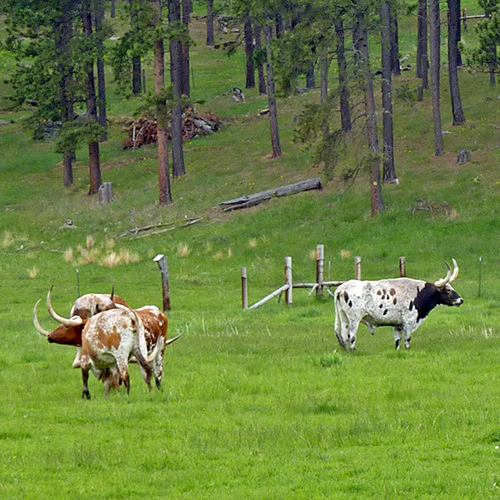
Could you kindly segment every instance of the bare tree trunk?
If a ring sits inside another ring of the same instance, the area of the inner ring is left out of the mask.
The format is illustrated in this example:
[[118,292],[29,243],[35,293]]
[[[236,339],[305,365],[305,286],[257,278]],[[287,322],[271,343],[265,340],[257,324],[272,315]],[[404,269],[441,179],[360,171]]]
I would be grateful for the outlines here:
[[[182,46],[182,91],[181,93],[187,97],[190,97],[190,48],[189,43],[183,41]],[[193,8],[192,0],[182,0],[182,21],[186,31],[186,36],[189,36],[190,25],[191,19],[191,15]]]
[[350,95],[347,80],[347,64],[345,54],[345,33],[342,20],[335,24],[337,47],[337,55],[338,75],[340,98],[340,105],[342,128],[343,132],[348,132],[352,129],[352,124],[350,102]]
[[[275,84],[274,69],[272,61],[272,26],[267,23],[264,29],[267,55],[267,81],[268,99],[270,115],[271,139],[272,141],[273,157],[278,157],[282,155],[279,133],[277,111],[277,106],[275,92]],[[267,20],[269,21],[269,17],[267,16]]]
[[116,0],[111,0],[111,19],[115,19],[116,15]]
[[430,34],[431,68],[431,81],[432,91],[433,113],[434,124],[435,146],[435,152],[436,156],[441,156],[444,150],[440,104],[440,23],[439,0],[429,0]]
[[[56,22],[55,28],[57,33],[56,49],[56,57],[58,58],[59,72],[61,76],[60,93],[60,100],[62,107],[62,119],[63,123],[68,123],[74,120],[74,105],[70,90],[73,80],[73,71],[71,49],[70,43],[73,35],[73,29],[72,18],[73,14],[71,1],[69,1],[63,10],[60,17]],[[63,152],[63,178],[65,188],[74,184],[73,170],[74,148],[69,148]]]
[[[100,167],[100,154],[98,141],[92,141],[89,145],[89,158],[90,184],[89,195],[98,193],[99,188],[102,183]],[[86,62],[86,90],[87,112],[87,120],[97,122],[97,107],[95,87],[95,82],[93,61]],[[85,38],[89,38],[92,34],[92,22],[91,1],[85,1],[83,5],[83,17]]]
[[[166,109],[158,109],[158,126],[157,130],[158,148],[159,193],[159,204],[163,206],[172,204],[172,198],[169,167],[168,142]],[[164,45],[164,41],[161,37],[154,40],[155,51],[154,56],[155,84],[155,90],[158,95],[162,94],[165,82]],[[162,13],[161,0],[153,0],[153,7],[155,11],[155,26],[161,26]]]
[[457,34],[460,22],[460,9],[456,7],[460,0],[448,0],[448,54],[450,91],[453,116],[453,125],[464,125],[466,121],[461,99],[461,95],[459,86],[458,71],[457,65],[460,58],[458,49]]
[[[142,69],[141,56],[135,53],[132,56],[132,92],[134,96],[139,96],[142,92]],[[137,21],[137,13],[134,4],[135,0],[129,0],[130,11],[131,19],[131,25],[134,26]]]
[[264,64],[262,60],[262,30],[260,26],[254,26],[255,44],[255,51],[258,55],[257,68],[259,84],[259,92],[262,96],[267,93],[265,76],[264,68]]
[[429,89],[428,73],[429,67],[428,58],[428,30],[427,26],[428,22],[427,5],[427,0],[419,0],[418,13],[417,57],[416,76],[422,79],[422,85],[424,89]]
[[98,122],[104,129],[101,141],[107,141],[107,127],[108,123],[107,116],[106,87],[105,75],[104,56],[103,24],[105,12],[104,7],[104,1],[100,0],[95,15],[95,23],[96,31],[99,37],[97,59],[97,70],[98,92]]
[[356,48],[359,54],[361,67],[361,73],[363,78],[366,119],[366,124],[369,148],[371,155],[371,174],[370,178],[371,192],[371,215],[374,216],[385,208],[382,196],[380,158],[380,152],[377,126],[376,111],[372,77],[370,67],[368,39],[365,23],[365,15],[361,12],[357,12],[357,33]]
[[328,75],[330,63],[329,54],[329,47],[325,45],[321,47],[321,51],[320,55],[321,83],[320,100],[322,104],[326,104],[328,96]]
[[207,37],[206,46],[215,46],[214,32],[214,28],[213,9],[214,0],[207,0],[207,16],[206,23],[207,33]]
[[392,70],[395,76],[401,76],[401,68],[399,56],[399,32],[398,19],[394,14],[392,8],[389,8],[389,16],[391,48],[391,64]]
[[393,113],[392,88],[392,64],[393,60],[391,48],[391,19],[390,8],[387,2],[384,1],[381,8],[382,40],[382,93],[383,115],[383,151],[384,155],[383,178],[385,182],[394,182],[397,178],[395,170],[394,155],[394,136]]
[[315,79],[315,69],[314,64],[315,63],[311,62],[306,73],[306,86],[307,90],[311,90],[315,88],[316,84]]
[[252,21],[249,12],[247,12],[244,19],[244,36],[245,42],[246,64],[246,89],[255,88],[256,84],[255,79],[254,51],[254,41],[252,25]]
[[[183,130],[182,105],[181,101],[182,97],[182,72],[183,68],[182,59],[182,43],[180,39],[171,37],[170,42],[171,80],[175,102],[172,113],[172,145],[173,167],[173,177],[176,178],[186,174],[183,147]],[[169,18],[169,23],[174,24],[181,21],[181,15],[180,0],[168,0]]]

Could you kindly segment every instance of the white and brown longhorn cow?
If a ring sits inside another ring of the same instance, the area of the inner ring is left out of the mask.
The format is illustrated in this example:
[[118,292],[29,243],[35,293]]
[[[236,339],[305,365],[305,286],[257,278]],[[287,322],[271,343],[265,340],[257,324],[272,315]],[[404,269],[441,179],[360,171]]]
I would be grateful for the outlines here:
[[153,362],[159,351],[159,346],[148,358],[143,323],[133,310],[121,306],[117,309],[111,309],[92,316],[86,323],[82,333],[82,348],[80,362],[80,366],[82,370],[83,388],[82,397],[90,399],[88,384],[89,371],[91,370],[97,378],[104,382],[107,397],[111,388],[118,388],[123,382],[129,394],[130,390],[130,381],[128,367],[129,359],[134,356],[140,367],[144,378],[150,390],[152,370],[149,363]]
[[446,277],[433,283],[406,278],[390,279],[371,281],[351,280],[339,286],[334,294],[336,315],[335,326],[336,336],[341,346],[347,350],[349,345],[351,350],[355,350],[356,336],[360,323],[366,324],[373,335],[377,326],[394,326],[396,349],[399,349],[403,332],[405,339],[405,347],[409,350],[412,333],[425,321],[432,309],[439,305],[460,306],[464,301],[453,288],[450,284],[458,277],[459,267],[453,258],[454,269],[453,273],[448,263],[448,272]]
[[[152,355],[158,345],[157,355],[151,363],[152,373],[155,378],[156,385],[160,390],[163,376],[164,354],[166,346],[176,341],[182,334],[167,340],[168,321],[167,316],[155,306],[146,306],[134,311],[141,320],[144,326],[144,333],[148,356]],[[77,346],[79,350],[72,367],[79,368],[81,355],[82,335],[87,319],[80,320],[81,316],[77,315],[67,318],[60,316],[54,311],[51,301],[51,291],[48,292],[47,299],[48,310],[52,317],[62,324],[52,332],[45,331],[38,322],[37,311],[40,301],[36,304],[34,309],[33,320],[36,330],[47,338],[49,342]],[[89,294],[94,298],[86,304],[96,303],[96,297],[103,297],[97,308],[80,310],[81,314],[89,318],[99,309],[107,305],[108,309],[113,309],[107,300],[111,296],[103,296],[96,294]],[[130,309],[120,297],[114,296],[116,300],[115,308],[124,305]],[[133,357],[130,362],[138,362]],[[72,314],[76,309],[74,305]]]
[[36,304],[34,310],[34,325],[38,332],[46,336],[49,342],[77,346],[78,350],[73,366],[78,369],[81,350],[81,335],[86,321],[95,314],[108,310],[117,308],[117,305],[129,307],[125,301],[120,297],[114,294],[114,287],[111,294],[87,294],[78,298],[73,305],[68,319],[57,314],[53,309],[51,301],[52,286],[47,295],[47,304],[50,315],[62,325],[50,333],[43,329],[37,319],[37,310],[40,300]]

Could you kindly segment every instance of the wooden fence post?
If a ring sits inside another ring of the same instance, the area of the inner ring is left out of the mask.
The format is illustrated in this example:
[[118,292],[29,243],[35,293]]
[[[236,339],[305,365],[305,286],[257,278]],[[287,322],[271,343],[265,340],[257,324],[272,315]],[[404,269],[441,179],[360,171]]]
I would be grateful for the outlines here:
[[317,297],[323,297],[324,268],[324,245],[318,245],[316,251],[316,281],[317,285],[316,294]]
[[285,285],[289,285],[285,292],[285,300],[288,305],[292,305],[293,301],[293,297],[292,276],[292,257],[285,257]]
[[171,310],[170,297],[169,274],[168,261],[164,254],[159,254],[153,259],[158,265],[160,269],[162,276],[163,302],[163,311],[165,312]]
[[355,258],[355,279],[360,280],[361,280],[361,256],[360,258],[359,256]]
[[406,258],[404,257],[400,257],[399,264],[400,277],[406,277]]
[[242,306],[244,310],[248,310],[248,298],[247,277],[247,271],[245,267],[242,267],[241,271],[242,287]]

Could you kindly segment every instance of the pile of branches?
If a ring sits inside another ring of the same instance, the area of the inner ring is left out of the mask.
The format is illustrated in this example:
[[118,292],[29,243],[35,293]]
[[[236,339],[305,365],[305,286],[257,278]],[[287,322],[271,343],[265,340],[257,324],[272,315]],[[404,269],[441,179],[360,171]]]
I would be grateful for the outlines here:
[[[128,122],[122,131],[128,134],[128,139],[123,142],[123,148],[128,149],[137,148],[145,145],[157,143],[157,119],[149,118],[143,116],[137,120]],[[204,115],[195,114],[193,110],[190,110],[185,113],[183,121],[183,142],[191,140],[197,136],[210,134],[218,131],[221,124],[221,120],[219,116],[212,113],[208,113]],[[167,135],[169,140],[171,140],[171,130],[169,127]]]

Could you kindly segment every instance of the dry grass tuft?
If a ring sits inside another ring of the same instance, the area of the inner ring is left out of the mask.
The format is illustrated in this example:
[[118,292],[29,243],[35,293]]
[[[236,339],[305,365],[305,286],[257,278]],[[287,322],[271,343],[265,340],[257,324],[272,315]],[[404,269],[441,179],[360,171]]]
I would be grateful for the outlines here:
[[352,255],[351,251],[350,250],[342,249],[340,252],[341,258],[344,259],[350,259]]
[[186,258],[190,256],[191,250],[187,244],[179,244],[177,251],[178,256],[182,258]]
[[95,245],[95,242],[93,237],[91,236],[87,236],[86,243],[86,244],[87,249],[91,250],[94,249]]
[[117,253],[113,252],[112,253],[108,255],[103,259],[102,264],[103,266],[113,268],[117,267],[120,263],[120,257]]
[[15,240],[13,236],[12,232],[7,230],[7,231],[4,232],[4,234],[2,242],[2,248],[5,250],[9,248],[10,246],[14,244]]
[[249,244],[250,248],[255,249],[257,246],[257,240],[254,238],[253,238],[249,240]]
[[223,260],[224,257],[222,252],[218,252],[214,255],[214,259],[217,260]]
[[67,263],[72,263],[74,259],[74,254],[73,247],[72,249],[71,247],[64,251],[63,256],[63,260]]
[[36,266],[32,267],[34,268],[28,270],[28,274],[29,278],[34,279],[36,279],[38,276],[39,271],[38,270]]

